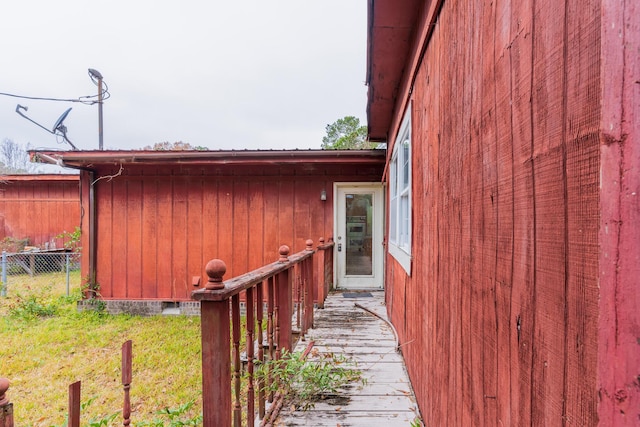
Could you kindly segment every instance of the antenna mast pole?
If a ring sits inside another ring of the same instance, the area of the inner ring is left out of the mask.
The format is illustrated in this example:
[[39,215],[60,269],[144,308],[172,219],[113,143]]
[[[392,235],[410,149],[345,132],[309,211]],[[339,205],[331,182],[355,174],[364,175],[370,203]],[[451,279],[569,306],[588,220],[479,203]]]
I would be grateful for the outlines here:
[[99,125],[99,150],[103,150],[103,98],[102,100],[103,95],[102,86],[103,84],[102,79],[102,75],[98,80],[98,103]]
[[90,76],[93,80],[95,84],[97,79],[98,93],[98,103],[99,125],[99,150],[103,150],[103,77],[100,72],[94,69],[89,68],[88,71]]

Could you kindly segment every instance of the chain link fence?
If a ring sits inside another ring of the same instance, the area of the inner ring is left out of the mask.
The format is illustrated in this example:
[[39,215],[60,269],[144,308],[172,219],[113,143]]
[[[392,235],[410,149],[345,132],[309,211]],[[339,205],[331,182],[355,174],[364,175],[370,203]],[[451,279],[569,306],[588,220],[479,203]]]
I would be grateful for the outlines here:
[[1,271],[0,296],[6,297],[13,284],[20,284],[20,287],[37,287],[44,280],[51,279],[57,282],[63,281],[68,296],[71,288],[77,284],[71,282],[77,281],[78,274],[72,274],[80,269],[80,253],[65,250],[55,250],[51,251],[34,251],[14,253],[2,252],[1,265]]

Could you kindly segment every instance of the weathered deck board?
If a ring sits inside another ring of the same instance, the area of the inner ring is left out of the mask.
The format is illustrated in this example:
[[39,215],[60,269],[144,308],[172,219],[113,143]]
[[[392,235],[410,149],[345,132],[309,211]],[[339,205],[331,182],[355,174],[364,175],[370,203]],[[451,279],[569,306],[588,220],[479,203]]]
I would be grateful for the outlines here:
[[386,320],[386,311],[383,292],[371,292],[372,297],[354,298],[344,298],[340,292],[329,295],[323,310],[316,311],[314,322],[315,328],[310,330],[305,340],[297,343],[296,351],[303,351],[310,341],[314,342],[310,360],[328,353],[341,354],[350,360],[347,366],[355,366],[361,370],[366,381],[364,385],[360,384],[345,388],[338,397],[316,403],[314,407],[306,411],[292,411],[290,407],[283,409],[277,424],[281,426],[373,426],[408,425],[417,415],[415,400],[404,366],[403,358],[395,349],[396,343],[393,331],[385,322],[363,309],[355,306],[356,303],[376,313]]

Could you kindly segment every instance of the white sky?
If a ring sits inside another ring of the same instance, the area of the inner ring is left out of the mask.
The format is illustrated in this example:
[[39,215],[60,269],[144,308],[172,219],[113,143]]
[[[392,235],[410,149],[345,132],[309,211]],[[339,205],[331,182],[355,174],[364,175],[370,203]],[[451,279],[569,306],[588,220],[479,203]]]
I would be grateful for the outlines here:
[[[326,125],[347,115],[359,117],[362,124],[366,124],[366,2],[362,0],[237,0],[114,0],[106,1],[76,0],[12,0],[0,4],[0,92],[39,97],[70,98],[97,94],[97,88],[86,73],[89,67],[101,72],[112,96],[104,104],[104,149],[137,149],[163,141],[181,141],[214,149],[271,149],[320,148]],[[18,103],[29,107],[26,114],[49,129],[64,110],[74,107],[65,121],[69,139],[81,150],[98,149],[98,106],[75,103],[26,100],[0,96],[0,140],[7,138],[39,148],[69,149],[68,145],[57,143],[56,138],[18,115],[15,110]]]

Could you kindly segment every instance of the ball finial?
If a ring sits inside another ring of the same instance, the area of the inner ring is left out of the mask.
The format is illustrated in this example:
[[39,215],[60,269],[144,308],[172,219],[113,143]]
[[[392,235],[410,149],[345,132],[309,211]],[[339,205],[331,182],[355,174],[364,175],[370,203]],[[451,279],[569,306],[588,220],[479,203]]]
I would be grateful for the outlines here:
[[306,243],[306,250],[309,251],[313,251],[313,240],[311,239],[307,239],[305,243]]
[[4,405],[4,404],[8,403],[8,398],[6,397],[6,393],[9,388],[10,383],[9,383],[8,379],[4,378],[0,378],[0,405]]
[[211,259],[206,265],[205,270],[209,278],[205,286],[205,289],[212,290],[220,289],[224,289],[223,277],[226,272],[227,268],[225,263],[221,260],[217,259]]
[[279,249],[279,256],[280,254],[279,262],[287,262],[288,260],[288,256],[290,252],[290,248],[286,245],[282,245]]

